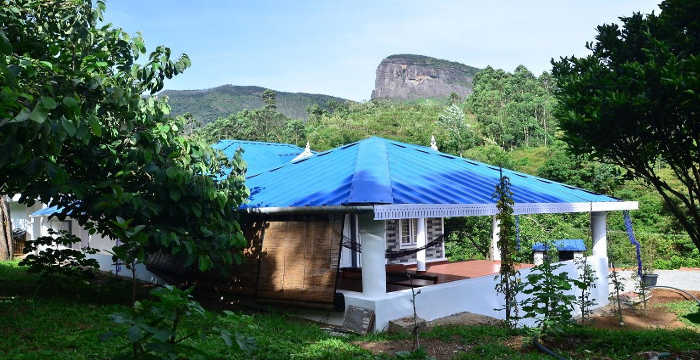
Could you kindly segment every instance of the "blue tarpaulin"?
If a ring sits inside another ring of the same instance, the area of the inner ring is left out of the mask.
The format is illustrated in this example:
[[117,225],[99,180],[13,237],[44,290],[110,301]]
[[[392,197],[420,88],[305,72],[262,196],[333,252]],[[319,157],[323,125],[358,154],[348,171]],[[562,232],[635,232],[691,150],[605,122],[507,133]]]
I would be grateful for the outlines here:
[[[569,251],[582,252],[586,251],[586,247],[583,239],[559,239],[552,242],[558,251]],[[538,242],[533,245],[532,248],[533,251],[547,251],[547,247],[544,243]]]

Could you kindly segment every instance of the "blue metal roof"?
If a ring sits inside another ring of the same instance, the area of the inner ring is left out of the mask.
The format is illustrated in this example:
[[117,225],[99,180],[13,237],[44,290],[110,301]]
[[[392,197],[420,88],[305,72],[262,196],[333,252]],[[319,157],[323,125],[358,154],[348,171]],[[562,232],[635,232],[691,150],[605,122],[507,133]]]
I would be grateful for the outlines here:
[[[493,195],[500,176],[498,167],[435,151],[430,148],[377,137],[372,137],[360,141],[315,154],[307,159],[293,163],[287,162],[275,167],[247,177],[246,184],[251,191],[250,202],[243,207],[289,207],[380,204],[493,204],[495,200]],[[613,202],[617,199],[519,172],[503,169],[503,174],[510,178],[515,203],[550,203]]]
[[56,206],[50,206],[52,207],[47,207],[36,211],[29,216],[49,216],[60,212],[64,208]]
[[[552,242],[558,251],[574,251],[581,252],[586,251],[586,247],[584,243],[583,239],[559,239]],[[533,251],[547,251],[547,247],[544,243],[538,242],[533,245],[532,248]]]
[[272,143],[252,141],[236,140],[221,140],[212,146],[212,147],[223,152],[228,158],[232,158],[237,150],[241,147],[244,151],[242,155],[248,167],[247,172],[248,175],[253,175],[289,162],[302,152],[304,149],[292,144]]

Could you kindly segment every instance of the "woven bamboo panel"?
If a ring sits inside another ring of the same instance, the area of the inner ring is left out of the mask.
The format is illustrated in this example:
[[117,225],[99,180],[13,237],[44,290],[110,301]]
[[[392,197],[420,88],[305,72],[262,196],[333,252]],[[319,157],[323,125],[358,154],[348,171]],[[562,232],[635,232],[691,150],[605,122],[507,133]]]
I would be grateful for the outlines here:
[[333,302],[337,269],[342,222],[334,218],[304,218],[281,221],[271,221],[266,224],[261,248],[260,269],[257,286],[257,293],[259,297],[298,301],[329,303]]
[[242,227],[245,236],[248,241],[248,246],[243,252],[243,259],[241,263],[233,266],[232,276],[232,285],[231,290],[236,293],[246,295],[255,295],[258,276],[259,259],[261,254],[261,247],[262,241],[266,228],[266,222],[249,220],[242,223]]

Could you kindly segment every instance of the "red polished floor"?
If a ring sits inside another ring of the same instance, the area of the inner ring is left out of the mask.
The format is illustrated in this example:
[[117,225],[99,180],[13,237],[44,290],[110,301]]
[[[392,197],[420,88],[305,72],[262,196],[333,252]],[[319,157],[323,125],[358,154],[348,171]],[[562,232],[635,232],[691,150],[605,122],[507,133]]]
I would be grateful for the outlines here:
[[[471,278],[485,276],[495,274],[500,271],[500,261],[478,260],[469,260],[471,261],[428,263],[426,266],[426,272],[430,273],[450,275],[458,277]],[[515,268],[519,269],[528,268],[534,266],[531,264],[517,264]],[[415,270],[416,265],[411,265],[406,268],[409,270]]]
[[[391,264],[386,266],[387,274],[387,290],[388,292],[435,284],[450,282],[465,279],[492,275],[498,273],[500,269],[500,262],[484,260],[469,260],[471,261],[451,262],[440,262],[428,263],[425,272],[418,272],[418,278],[412,281],[408,279],[401,279],[400,273],[415,273],[415,265],[411,265]],[[361,269],[357,268],[353,269],[343,269],[339,275],[337,289],[351,290],[361,292],[362,288],[361,277],[362,279]],[[518,264],[516,269],[528,268],[534,266],[531,264]],[[399,274],[399,280],[391,280],[398,274]]]

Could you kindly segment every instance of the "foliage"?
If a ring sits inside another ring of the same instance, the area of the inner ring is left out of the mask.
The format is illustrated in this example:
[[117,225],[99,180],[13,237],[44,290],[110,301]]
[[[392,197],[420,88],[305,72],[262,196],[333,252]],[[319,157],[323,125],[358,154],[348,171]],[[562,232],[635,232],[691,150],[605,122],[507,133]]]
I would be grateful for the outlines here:
[[553,82],[550,74],[545,72],[538,79],[528,69],[521,65],[511,73],[489,67],[476,74],[473,81],[473,92],[467,99],[468,109],[475,115],[482,134],[489,144],[493,144],[510,149],[520,146],[528,146],[546,145],[550,142],[556,129],[556,122],[553,116],[554,98],[552,92]]
[[473,147],[478,142],[478,138],[466,120],[466,116],[460,107],[456,103],[449,106],[438,115],[437,129],[440,130],[437,134],[438,137],[444,139],[439,150],[446,153],[462,154],[465,151]]
[[240,157],[229,160],[202,141],[180,136],[187,120],[168,117],[169,107],[165,100],[146,96],[162,89],[165,80],[181,73],[191,63],[185,54],[174,61],[169,48],[159,46],[143,61],[140,57],[146,53],[143,39],[138,35],[133,37],[110,24],[102,25],[105,5],[99,0],[95,7],[87,0],[36,1],[13,0],[0,7],[0,101],[0,193],[22,193],[20,202],[29,205],[37,201],[59,206],[61,221],[68,214],[92,233],[97,232],[116,240],[123,231],[119,223],[128,225],[127,233],[139,230],[138,240],[123,238],[123,246],[137,249],[135,256],[142,262],[148,253],[162,251],[179,257],[185,266],[197,265],[200,270],[212,269],[213,265],[231,263],[245,243],[234,209],[249,195],[243,184],[244,171]]
[[236,114],[233,114],[210,123],[197,130],[197,135],[201,136],[206,142],[213,143],[222,139],[228,139],[249,140],[271,142],[290,142],[298,145],[305,140],[304,125],[300,120],[289,119],[281,113],[277,111],[276,94],[269,89],[262,94],[265,107],[260,109],[250,110],[243,110]]
[[587,257],[583,257],[575,260],[576,266],[579,274],[577,278],[572,280],[573,284],[578,288],[580,292],[577,296],[573,303],[579,307],[581,315],[581,322],[584,323],[589,319],[592,313],[592,309],[598,304],[596,299],[592,297],[591,290],[597,287],[597,275],[589,263]]
[[513,208],[514,204],[512,192],[510,188],[510,179],[502,174],[501,176],[494,195],[497,199],[496,206],[498,210],[496,218],[499,223],[499,237],[497,245],[501,257],[499,274],[496,278],[500,281],[494,286],[497,293],[503,294],[504,298],[504,303],[503,307],[497,310],[505,310],[505,322],[508,327],[516,327],[518,319],[518,304],[515,298],[522,289],[518,272],[515,267],[515,262],[514,260],[516,251],[515,236],[515,226],[513,214]]
[[[111,317],[115,324],[126,326],[125,331],[121,334],[127,341],[131,350],[119,355],[114,359],[205,359],[209,358],[205,352],[197,347],[184,343],[184,339],[197,338],[203,339],[210,335],[220,336],[224,343],[228,346],[232,346],[231,334],[226,330],[214,326],[214,319],[212,314],[205,311],[200,304],[193,300],[191,294],[192,289],[184,291],[171,286],[154,289],[151,293],[155,300],[136,301],[129,313],[113,313]],[[237,337],[237,342],[242,351],[252,352],[254,344]],[[115,332],[107,332],[102,337],[103,342],[119,334]],[[186,321],[191,324],[184,333],[181,328]]]
[[[130,345],[125,338],[114,337],[104,342],[97,341],[100,335],[108,331],[128,331],[124,325],[114,324],[106,314],[131,311],[129,307],[120,305],[129,303],[129,282],[110,278],[88,285],[76,280],[48,284],[34,301],[27,297],[35,286],[37,275],[27,273],[25,268],[17,267],[17,262],[0,262],[0,278],[4,279],[0,291],[0,316],[3,320],[0,324],[0,358],[11,360],[46,359],[69,360],[106,359],[113,355],[114,349]],[[331,335],[315,324],[296,320],[283,313],[272,312],[239,313],[223,316],[215,316],[214,326],[255,339],[256,346],[252,355],[242,351],[236,346],[227,347],[218,334],[212,334],[203,339],[194,337],[182,342],[203,349],[210,358],[242,360],[251,358],[276,360],[293,359],[324,359],[328,360],[373,359],[378,358],[358,346],[357,342],[373,342],[403,338],[396,335],[382,334],[341,337]],[[603,330],[586,327],[570,329],[553,339],[555,343],[570,344],[570,339],[577,339],[576,345],[559,351],[572,358],[629,358],[642,351],[668,351],[677,352],[695,349],[700,341],[700,333],[687,330]],[[463,359],[540,359],[542,354],[532,347],[512,348],[503,343],[515,343],[526,334],[525,330],[483,325],[479,326],[438,326],[422,331],[421,337],[425,343],[430,339],[451,340],[468,350],[454,356]],[[197,323],[183,322],[181,334],[196,330]],[[391,359],[391,355],[383,355],[379,359]]]
[[489,248],[491,240],[491,218],[487,217],[456,217],[452,218],[445,218],[445,233],[447,237],[445,244],[445,249],[446,255],[450,261],[460,261],[476,259],[487,259],[489,252]]
[[624,283],[615,266],[611,257],[610,259],[610,264],[611,270],[609,274],[609,280],[613,287],[614,292],[611,296],[611,300],[614,300],[616,305],[614,308],[618,316],[619,324],[621,326],[625,325],[624,324],[622,316],[622,308],[620,295],[625,289]]
[[560,140],[555,140],[550,147],[543,166],[538,169],[536,175],[547,179],[556,181],[605,194],[611,194],[622,185],[624,178],[621,170],[619,167],[594,161],[587,156],[570,154],[566,149],[566,144]]
[[443,107],[432,103],[402,103],[385,100],[374,100],[370,102],[345,104],[343,108],[337,108],[331,112],[324,112],[316,116],[311,116],[306,123],[306,130],[307,138],[314,149],[323,150],[349,143],[374,135],[418,144],[429,145],[431,135],[435,135],[438,147],[442,147],[447,138],[437,131],[435,124]]
[[76,236],[65,231],[57,232],[49,228],[49,236],[43,236],[36,239],[25,243],[25,258],[20,261],[19,266],[26,266],[28,272],[40,274],[43,277],[52,277],[61,275],[72,277],[89,277],[95,271],[99,269],[99,263],[93,258],[89,258],[88,255],[97,253],[97,250],[87,247],[75,249],[75,244],[80,244],[81,240]]
[[[697,70],[700,66],[700,25],[695,14],[700,13],[700,3],[696,1],[668,0],[660,3],[661,13],[644,15],[636,13],[629,17],[620,18],[622,25],[608,24],[598,26],[596,40],[586,45],[592,54],[582,58],[568,57],[553,62],[553,73],[557,83],[556,96],[561,106],[556,109],[565,140],[576,154],[592,154],[595,158],[625,168],[630,174],[651,184],[664,199],[666,205],[689,235],[696,246],[700,248],[700,131],[697,125],[697,115],[700,110],[700,75]],[[680,187],[664,178],[659,170],[661,166],[670,168]]]
[[700,330],[700,304],[693,300],[687,300],[683,301],[671,302],[659,304],[655,306],[664,307],[674,313],[679,317],[680,321],[687,325],[696,330]]
[[472,159],[496,166],[516,170],[526,164],[524,161],[518,161],[512,157],[511,153],[496,145],[485,145],[471,148],[465,152],[464,157]]
[[[561,332],[572,324],[572,315],[575,296],[568,293],[572,290],[572,282],[566,271],[557,271],[565,264],[553,262],[552,256],[546,256],[543,263],[532,268],[532,272],[527,275],[527,279],[523,293],[530,296],[521,305],[524,312],[523,318],[533,318],[542,334],[548,334]],[[549,246],[550,251],[554,251],[554,246]]]

